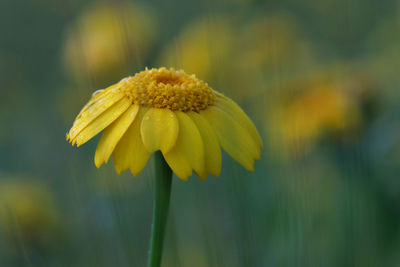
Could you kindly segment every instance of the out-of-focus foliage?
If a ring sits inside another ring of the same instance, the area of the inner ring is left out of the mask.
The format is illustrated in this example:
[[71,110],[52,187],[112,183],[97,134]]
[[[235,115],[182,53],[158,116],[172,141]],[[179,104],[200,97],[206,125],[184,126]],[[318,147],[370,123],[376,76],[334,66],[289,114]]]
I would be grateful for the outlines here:
[[264,143],[261,160],[255,164],[255,173],[248,173],[228,157],[224,156],[221,177],[208,179],[205,183],[191,178],[187,183],[174,179],[163,266],[400,266],[400,232],[400,62],[400,6],[397,0],[380,1],[368,0],[312,0],[160,1],[109,0],[105,1],[18,1],[4,0],[0,4],[0,266],[145,266],[152,213],[152,164],[135,179],[126,173],[118,177],[110,164],[98,169],[93,165],[94,140],[77,150],[63,139],[76,114],[93,92],[147,67],[176,67],[197,75],[215,89],[233,98],[250,116],[262,134]]
[[371,69],[376,73],[377,73],[381,83],[385,85],[384,95],[387,101],[396,103],[400,96],[397,84],[400,82],[400,78],[397,71],[400,67],[400,60],[398,50],[400,47],[400,39],[399,35],[393,33],[400,31],[400,4],[398,4],[395,10],[396,12],[388,16],[383,17],[382,20],[373,27],[366,43],[366,49],[368,52],[368,58]]

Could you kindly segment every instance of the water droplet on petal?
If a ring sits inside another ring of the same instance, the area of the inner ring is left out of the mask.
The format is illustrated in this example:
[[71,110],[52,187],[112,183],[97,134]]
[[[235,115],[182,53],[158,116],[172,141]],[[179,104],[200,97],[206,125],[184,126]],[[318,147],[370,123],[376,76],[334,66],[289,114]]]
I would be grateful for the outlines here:
[[104,91],[104,89],[98,89],[100,90],[95,90],[97,91],[93,92],[92,97],[93,97],[100,93]]

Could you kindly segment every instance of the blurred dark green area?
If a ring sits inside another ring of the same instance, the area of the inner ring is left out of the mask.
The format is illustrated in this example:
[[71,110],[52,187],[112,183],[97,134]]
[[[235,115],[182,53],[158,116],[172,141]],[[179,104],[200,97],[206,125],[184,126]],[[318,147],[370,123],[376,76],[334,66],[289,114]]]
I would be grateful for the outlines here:
[[163,266],[400,266],[400,260],[400,63],[400,1],[351,0],[191,1],[64,1],[56,0],[18,1],[1,0],[0,9],[0,266],[145,266],[149,239],[152,210],[152,163],[135,179],[128,172],[118,177],[111,163],[98,169],[92,164],[97,138],[77,150],[65,141],[65,135],[79,111],[95,90],[106,87],[147,67],[168,67],[183,68],[205,80],[215,89],[229,96],[239,103],[254,121],[264,140],[263,156],[256,164],[254,173],[249,173],[224,154],[221,176],[202,182],[193,176],[186,183],[174,177],[173,190]]

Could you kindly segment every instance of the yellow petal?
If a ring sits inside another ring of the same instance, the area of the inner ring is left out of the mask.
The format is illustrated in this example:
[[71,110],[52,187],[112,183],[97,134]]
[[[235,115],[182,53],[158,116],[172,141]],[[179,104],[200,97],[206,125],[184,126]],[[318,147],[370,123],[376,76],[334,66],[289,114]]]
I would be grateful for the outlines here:
[[174,147],[167,153],[163,154],[165,159],[171,168],[180,179],[187,180],[192,173],[192,169],[199,173],[204,173],[204,153],[203,142],[199,131],[196,125],[186,113],[178,111],[174,113],[178,119],[179,123],[179,131],[177,140]]
[[177,142],[174,148],[166,154],[163,155],[168,164],[176,175],[181,179],[185,181],[187,181],[189,176],[192,174],[192,169],[188,160],[184,155],[185,151],[183,146],[182,145],[178,145],[179,141],[178,139]]
[[213,128],[223,149],[234,159],[249,171],[253,171],[254,158],[255,159],[259,158],[259,150],[249,133],[237,122],[228,114],[217,107],[214,106],[200,112],[200,115],[205,117]]
[[76,137],[83,129],[100,115],[108,109],[115,103],[120,100],[124,97],[123,93],[119,92],[119,88],[118,84],[111,86],[105,90],[92,97],[90,101],[84,106],[76,118],[71,129],[66,137],[71,141],[76,138]]
[[76,142],[78,147],[85,143],[109,125],[114,121],[131,105],[131,101],[127,98],[123,98],[105,111],[101,115],[96,118],[81,131],[76,137]]
[[204,180],[210,173],[215,176],[219,176],[221,169],[221,151],[217,136],[212,128],[206,119],[199,114],[195,112],[189,112],[188,114],[195,123],[201,135],[203,141],[204,147],[204,152],[205,168],[203,173],[197,173],[200,178]]
[[178,119],[176,117],[173,111],[167,109],[151,108],[144,116],[141,125],[141,134],[143,142],[145,146],[149,152],[153,152],[160,149],[163,153],[167,153],[175,144],[178,135],[179,127]]
[[129,168],[133,176],[137,176],[146,165],[151,155],[147,150],[143,144],[140,132],[140,126],[144,115],[148,109],[141,106],[135,119],[130,126],[121,139],[118,143],[113,153],[113,160],[116,171],[120,174]]
[[100,139],[96,149],[95,156],[95,164],[98,169],[103,162],[107,162],[112,152],[123,135],[134,120],[137,114],[139,109],[139,105],[131,105],[121,116],[108,127],[105,130]]
[[249,132],[253,139],[259,147],[262,147],[262,140],[256,128],[253,123],[250,119],[241,108],[241,107],[234,102],[234,101],[227,97],[222,95],[223,94],[218,94],[217,97],[216,105],[226,112],[230,114],[236,120]]

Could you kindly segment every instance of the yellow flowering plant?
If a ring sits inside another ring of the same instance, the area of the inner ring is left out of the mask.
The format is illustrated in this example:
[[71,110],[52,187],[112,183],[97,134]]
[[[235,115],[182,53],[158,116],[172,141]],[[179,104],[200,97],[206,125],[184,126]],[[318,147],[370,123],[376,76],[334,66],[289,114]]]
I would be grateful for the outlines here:
[[69,26],[66,33],[63,45],[63,59],[66,69],[72,76],[75,80],[80,81],[84,80],[88,77],[99,82],[103,82],[112,80],[119,76],[121,72],[125,72],[134,63],[139,63],[143,58],[147,56],[157,35],[158,29],[155,15],[151,9],[136,2],[128,1],[94,1],[94,3],[87,6],[83,11]]
[[298,157],[298,151],[302,153],[309,150],[314,147],[320,139],[329,136],[349,136],[357,131],[361,126],[363,118],[362,119],[361,95],[366,88],[358,78],[336,78],[333,72],[322,75],[314,73],[308,78],[302,78],[291,83],[279,95],[280,99],[270,106],[267,112],[267,122],[264,128],[269,129],[271,141],[271,147],[282,152],[286,158]]
[[188,75],[182,70],[161,68],[157,69],[152,68],[138,73],[134,76],[125,78],[104,90],[96,91],[78,115],[66,138],[74,145],[81,146],[104,129],[95,153],[95,165],[99,167],[108,161],[112,154],[116,172],[121,173],[129,169],[134,177],[138,175],[145,166],[153,153],[157,151],[155,159],[156,166],[154,213],[149,266],[159,266],[161,259],[162,243],[167,215],[170,195],[172,171],[180,178],[186,181],[193,171],[200,179],[205,180],[209,174],[219,176],[221,168],[221,147],[234,159],[249,171],[254,171],[254,161],[259,159],[262,141],[253,123],[239,106],[229,98],[214,90],[194,75]]
[[61,214],[51,191],[45,184],[35,180],[22,178],[13,175],[9,177],[2,175],[0,181],[0,234],[2,237],[0,241],[0,246],[7,249],[10,253],[20,245],[15,243],[17,235],[18,243],[24,243],[24,248],[28,253],[40,247],[48,249],[54,248],[60,241],[63,237],[63,224],[61,218]]

